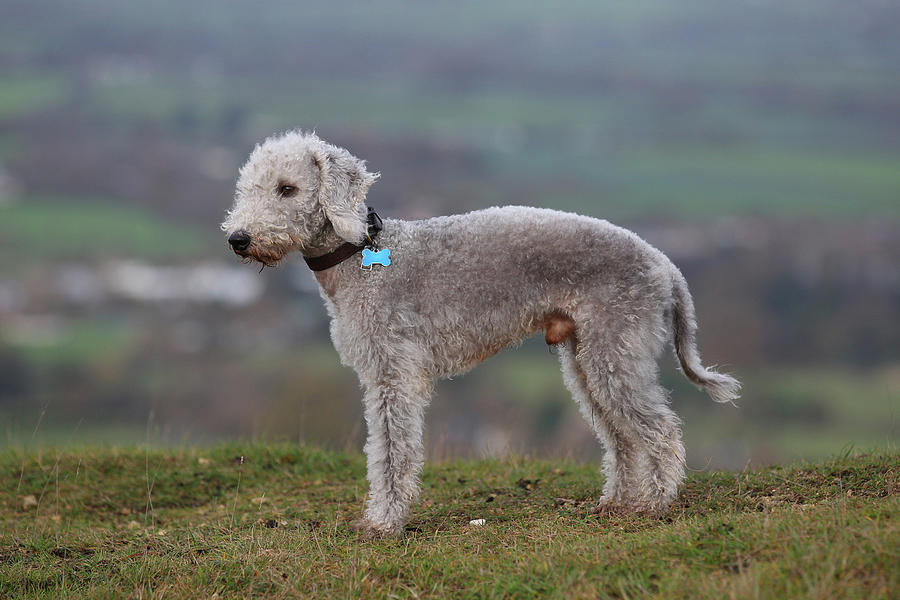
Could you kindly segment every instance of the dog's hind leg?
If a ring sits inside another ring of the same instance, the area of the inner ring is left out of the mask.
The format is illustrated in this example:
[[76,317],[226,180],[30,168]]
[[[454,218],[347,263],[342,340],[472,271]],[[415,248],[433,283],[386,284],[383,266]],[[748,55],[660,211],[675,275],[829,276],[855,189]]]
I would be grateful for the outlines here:
[[589,327],[579,328],[579,340],[575,361],[583,373],[585,385],[598,412],[602,414],[610,439],[632,451],[628,464],[616,465],[616,484],[600,499],[599,510],[624,509],[657,514],[665,511],[675,496],[684,474],[684,450],[678,418],[669,407],[667,393],[658,385],[656,360],[662,350],[665,330],[658,315],[646,320],[633,319],[623,328],[621,319],[604,321],[603,314]]
[[628,485],[620,485],[623,481],[627,483],[630,474],[638,468],[638,454],[636,444],[612,425],[608,410],[593,397],[588,389],[586,376],[576,359],[576,340],[571,337],[556,346],[561,365],[564,383],[579,407],[580,411],[604,449],[603,468],[605,479],[603,490],[603,497],[611,507],[613,504],[625,506],[632,503],[635,499],[628,497]]
[[370,485],[369,496],[365,516],[356,526],[366,534],[375,537],[393,536],[400,532],[419,489],[418,477],[424,462],[423,435],[424,411],[431,394],[432,381],[422,374],[380,374],[371,384],[366,384],[365,412],[368,434],[365,450],[367,458],[367,475]]
[[684,476],[684,460],[685,452],[681,437],[680,420],[669,407],[667,393],[654,379],[635,385],[633,390],[620,392],[617,410],[613,410],[614,427],[630,432],[630,436],[640,441],[641,467],[629,484],[633,488],[635,500],[630,509],[651,514],[661,514],[666,510],[676,495]]

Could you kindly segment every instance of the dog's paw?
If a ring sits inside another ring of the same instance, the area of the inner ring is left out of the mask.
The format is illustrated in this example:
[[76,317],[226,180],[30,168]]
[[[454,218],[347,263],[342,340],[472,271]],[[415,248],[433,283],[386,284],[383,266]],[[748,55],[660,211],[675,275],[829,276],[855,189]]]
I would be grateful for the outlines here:
[[392,527],[374,524],[365,517],[356,521],[352,524],[352,528],[359,534],[362,539],[372,540],[393,538],[399,535],[401,527]]
[[635,513],[647,518],[654,519],[661,519],[668,511],[668,504],[645,504],[637,507],[636,506]]
[[613,516],[627,514],[629,511],[626,505],[625,505],[611,497],[603,496],[598,501],[589,511],[590,515],[604,516]]
[[595,506],[591,508],[590,514],[600,516],[622,516],[629,515],[656,518],[662,517],[667,511],[667,505],[647,502],[625,502],[604,496],[600,498]]

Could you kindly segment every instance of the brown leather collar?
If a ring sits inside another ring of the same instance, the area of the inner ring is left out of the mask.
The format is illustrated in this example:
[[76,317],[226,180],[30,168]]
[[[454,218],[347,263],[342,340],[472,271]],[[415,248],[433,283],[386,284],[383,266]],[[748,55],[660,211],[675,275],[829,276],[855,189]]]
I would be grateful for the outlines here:
[[306,263],[312,271],[323,271],[339,264],[365,248],[365,245],[357,245],[350,242],[346,242],[336,249],[324,255],[316,257],[303,257]]
[[346,242],[334,250],[326,254],[315,257],[303,257],[306,263],[312,271],[323,271],[339,264],[370,245],[375,246],[374,239],[383,228],[383,222],[372,207],[368,207],[367,218],[367,227],[366,236],[368,244],[358,245],[351,242]]

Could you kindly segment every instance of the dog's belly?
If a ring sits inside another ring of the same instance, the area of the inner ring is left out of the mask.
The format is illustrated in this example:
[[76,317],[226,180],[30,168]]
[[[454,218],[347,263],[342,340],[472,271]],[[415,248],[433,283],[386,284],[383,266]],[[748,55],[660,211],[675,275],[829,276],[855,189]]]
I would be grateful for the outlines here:
[[472,323],[473,326],[443,332],[434,338],[431,348],[436,376],[447,377],[466,372],[490,357],[504,349],[522,342],[522,340],[538,332],[544,332],[545,342],[549,345],[559,344],[574,336],[576,331],[575,322],[569,315],[559,309],[552,309],[524,320],[521,326],[503,331],[499,331],[494,327],[485,327],[483,323]]

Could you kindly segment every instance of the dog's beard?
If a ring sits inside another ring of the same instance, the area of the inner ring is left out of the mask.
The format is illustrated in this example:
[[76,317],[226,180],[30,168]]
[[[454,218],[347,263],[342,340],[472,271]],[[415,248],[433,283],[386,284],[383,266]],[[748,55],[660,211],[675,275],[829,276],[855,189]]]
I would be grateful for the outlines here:
[[283,260],[287,253],[287,250],[276,246],[264,247],[254,243],[245,251],[240,253],[235,252],[241,257],[243,263],[251,263],[255,262],[261,264],[260,271],[267,267],[275,267]]

